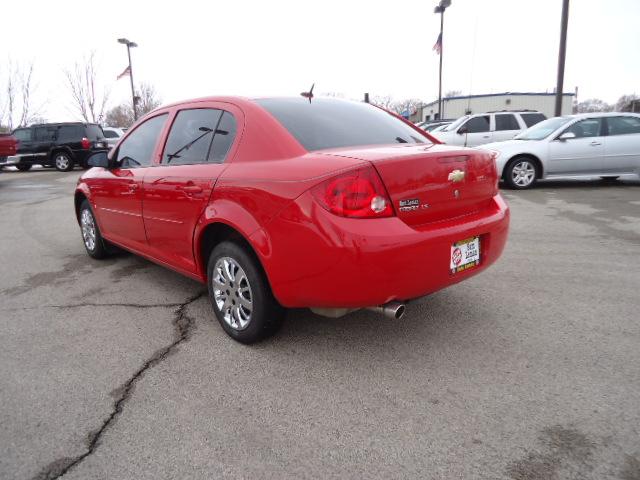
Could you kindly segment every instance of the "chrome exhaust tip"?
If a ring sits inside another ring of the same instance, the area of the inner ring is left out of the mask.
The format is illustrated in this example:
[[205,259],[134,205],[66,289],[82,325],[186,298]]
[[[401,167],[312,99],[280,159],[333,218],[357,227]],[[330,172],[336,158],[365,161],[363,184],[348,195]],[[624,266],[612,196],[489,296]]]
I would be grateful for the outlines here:
[[367,310],[379,313],[386,317],[390,319],[397,320],[401,320],[405,313],[406,309],[405,304],[398,302],[390,302],[380,306],[370,307],[366,307]]

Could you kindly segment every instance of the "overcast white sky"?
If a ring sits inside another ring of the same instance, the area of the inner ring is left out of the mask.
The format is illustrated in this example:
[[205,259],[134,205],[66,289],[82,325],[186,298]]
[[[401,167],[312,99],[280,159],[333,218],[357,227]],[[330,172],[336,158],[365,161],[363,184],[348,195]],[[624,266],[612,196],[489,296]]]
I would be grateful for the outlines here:
[[[111,91],[110,105],[130,100],[129,79],[114,80],[127,64],[126,48],[115,41],[123,36],[140,44],[133,52],[134,80],[153,83],[164,103],[193,97],[222,94],[255,95],[296,95],[316,82],[316,92],[340,92],[351,98],[361,98],[364,92],[401,98],[416,97],[428,101],[437,98],[438,56],[431,50],[439,32],[439,16],[432,13],[437,0],[353,1],[348,0],[300,1],[219,0],[167,2],[112,0],[108,2],[23,0],[2,5],[3,41],[0,45],[0,77],[6,72],[7,60],[36,63],[37,102],[44,104],[43,116],[52,122],[78,118],[69,107],[69,97],[63,70],[92,50],[96,52],[104,84]],[[552,91],[555,86],[561,5],[561,0],[454,0],[445,15],[443,91],[460,90],[476,94],[506,91]],[[640,0],[571,0],[565,91],[571,91],[578,85],[580,99],[598,97],[612,103],[624,93],[640,93]]]

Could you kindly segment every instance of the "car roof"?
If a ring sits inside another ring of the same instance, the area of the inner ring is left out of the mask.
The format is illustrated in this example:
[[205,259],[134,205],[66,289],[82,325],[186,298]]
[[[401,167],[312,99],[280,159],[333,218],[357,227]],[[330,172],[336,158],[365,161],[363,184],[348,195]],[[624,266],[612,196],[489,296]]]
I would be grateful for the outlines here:
[[632,112],[593,112],[589,113],[584,113],[568,115],[565,115],[565,117],[576,118],[584,118],[605,117],[619,116],[623,115],[628,116],[640,117],[640,114]]

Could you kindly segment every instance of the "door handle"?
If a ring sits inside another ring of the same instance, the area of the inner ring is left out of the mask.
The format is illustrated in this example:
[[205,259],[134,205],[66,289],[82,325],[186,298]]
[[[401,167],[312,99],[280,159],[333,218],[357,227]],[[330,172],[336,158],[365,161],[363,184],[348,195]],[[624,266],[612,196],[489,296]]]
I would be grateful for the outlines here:
[[597,146],[601,145],[601,142],[597,141],[593,141],[589,144],[592,146]]
[[191,194],[196,193],[201,193],[203,190],[201,186],[195,185],[191,185],[180,186],[179,185],[178,190]]
[[130,184],[129,183],[128,188],[129,192],[134,193],[138,188],[138,184],[134,183]]

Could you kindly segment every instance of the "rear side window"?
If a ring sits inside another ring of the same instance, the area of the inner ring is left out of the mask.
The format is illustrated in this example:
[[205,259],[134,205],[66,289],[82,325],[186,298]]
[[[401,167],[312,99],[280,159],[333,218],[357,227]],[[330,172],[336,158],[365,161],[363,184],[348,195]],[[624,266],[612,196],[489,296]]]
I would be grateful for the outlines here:
[[174,165],[204,163],[207,159],[213,135],[218,125],[222,112],[217,109],[189,109],[179,111],[171,128],[163,154],[162,163]]
[[105,138],[105,136],[100,126],[95,124],[88,124],[86,128],[86,135],[88,139],[92,141],[99,140]]
[[119,138],[119,136],[115,131],[109,130],[103,130],[105,138]]
[[51,141],[55,140],[56,134],[56,127],[36,127],[34,130],[34,140],[42,142]]
[[84,130],[83,126],[79,125],[64,125],[59,127],[58,132],[58,142],[62,143],[73,142],[80,142],[84,136]]
[[514,130],[520,130],[518,122],[513,114],[495,114],[495,121],[496,125],[495,130],[497,131]]
[[16,138],[17,140],[22,141],[30,141],[31,139],[31,129],[26,128],[28,129],[19,129],[14,131],[13,134]]
[[527,127],[530,127],[542,121],[546,120],[546,116],[544,114],[540,113],[522,113],[521,116],[523,120]]
[[209,162],[216,163],[223,163],[234,140],[236,133],[236,122],[232,114],[228,112],[224,112],[215,133],[209,154]]
[[162,114],[147,120],[134,130],[121,144],[118,150],[117,161],[122,168],[131,168],[149,166],[152,162],[152,157],[158,138],[167,118],[167,114]]
[[619,135],[636,134],[640,133],[640,118],[629,116],[620,116],[618,117],[607,117],[606,119],[608,126],[608,136]]
[[402,121],[382,110],[366,103],[353,102],[329,98],[315,98],[311,100],[302,97],[298,98],[276,98],[255,100],[255,101],[277,119],[297,140],[307,151],[344,147],[401,143],[430,143],[429,138]]
[[478,116],[470,119],[464,124],[462,128],[466,128],[468,133],[480,133],[489,132],[490,128],[490,116]]

